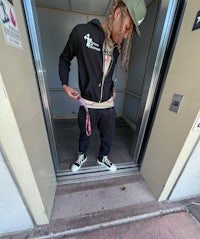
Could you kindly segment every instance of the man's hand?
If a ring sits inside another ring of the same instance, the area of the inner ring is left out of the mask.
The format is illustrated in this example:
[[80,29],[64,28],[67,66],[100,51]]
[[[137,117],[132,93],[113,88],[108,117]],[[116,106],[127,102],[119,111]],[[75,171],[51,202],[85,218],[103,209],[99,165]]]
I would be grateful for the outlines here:
[[63,85],[63,88],[65,92],[70,98],[77,99],[79,94],[77,91],[70,87],[66,85]]

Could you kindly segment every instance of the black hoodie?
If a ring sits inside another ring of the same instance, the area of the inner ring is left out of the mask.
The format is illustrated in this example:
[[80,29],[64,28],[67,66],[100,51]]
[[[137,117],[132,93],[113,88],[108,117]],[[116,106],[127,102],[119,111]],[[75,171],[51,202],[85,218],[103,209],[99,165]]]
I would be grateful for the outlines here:
[[105,37],[104,31],[98,19],[94,19],[86,24],[80,24],[75,27],[72,31],[70,35],[67,43],[63,51],[60,56],[59,61],[59,71],[60,79],[63,85],[68,85],[71,61],[76,55],[78,64],[79,87],[81,92],[81,96],[86,99],[91,101],[98,102],[102,102],[106,101],[112,97],[113,93],[113,85],[112,77],[119,53],[117,47],[114,47],[112,60],[108,71],[104,79],[103,76],[103,50],[102,50]]

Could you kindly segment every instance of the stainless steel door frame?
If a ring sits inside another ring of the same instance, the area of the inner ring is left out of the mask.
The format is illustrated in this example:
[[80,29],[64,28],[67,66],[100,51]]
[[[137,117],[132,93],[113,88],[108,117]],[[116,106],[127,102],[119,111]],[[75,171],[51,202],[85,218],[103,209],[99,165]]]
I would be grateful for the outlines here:
[[153,71],[147,97],[144,108],[142,111],[141,119],[139,127],[137,125],[136,127],[136,131],[132,146],[132,156],[135,163],[138,163],[144,137],[147,125],[149,118],[150,112],[157,86],[161,69],[163,62],[164,57],[167,47],[170,36],[172,29],[171,30],[172,27],[176,11],[179,1],[170,0],[168,6],[165,20],[159,45],[153,70]]
[[[50,109],[49,105],[48,100],[49,99],[46,85],[46,72],[45,67],[43,62],[42,51],[40,40],[40,35],[38,29],[38,25],[37,20],[34,16],[33,9],[35,7],[32,0],[23,0],[24,7],[27,24],[30,37],[35,65],[41,97],[41,99],[44,111],[44,115],[46,124],[49,141],[56,173],[59,169],[59,165],[55,140],[53,126]],[[161,38],[158,49],[155,63],[153,71],[150,85],[143,113],[141,123],[139,128],[138,126],[138,132],[136,132],[137,137],[135,137],[133,141],[132,152],[134,162],[138,164],[138,160],[144,136],[150,112],[151,107],[157,84],[162,63],[170,34],[172,24],[178,1],[170,0],[168,7],[164,25],[162,32]]]
[[53,126],[50,109],[49,104],[49,100],[46,83],[47,80],[46,75],[46,71],[43,58],[41,40],[39,30],[39,26],[37,21],[37,17],[35,17],[34,12],[36,13],[35,5],[33,4],[33,0],[23,0],[25,15],[28,28],[28,31],[30,39],[32,50],[34,63],[35,63],[36,74],[38,82],[39,88],[43,109],[46,126],[49,142],[52,156],[55,170],[56,171],[58,170],[59,166],[57,151],[55,141]]

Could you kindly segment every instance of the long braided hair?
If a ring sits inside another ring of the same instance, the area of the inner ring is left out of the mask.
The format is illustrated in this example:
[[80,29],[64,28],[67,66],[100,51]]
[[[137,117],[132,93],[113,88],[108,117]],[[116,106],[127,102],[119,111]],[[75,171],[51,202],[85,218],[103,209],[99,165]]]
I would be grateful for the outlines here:
[[131,40],[133,35],[134,23],[130,32],[130,33],[125,42],[123,42],[122,35],[123,19],[129,14],[128,10],[126,6],[122,1],[123,0],[113,0],[113,3],[111,7],[110,12],[106,21],[107,23],[106,38],[106,45],[107,43],[110,47],[113,44],[112,39],[112,35],[111,37],[112,31],[112,27],[114,18],[115,10],[118,8],[122,9],[121,10],[121,25],[119,33],[119,41],[117,44],[118,50],[121,54],[122,59],[122,63],[126,68],[127,71],[128,69],[130,56],[131,46]]

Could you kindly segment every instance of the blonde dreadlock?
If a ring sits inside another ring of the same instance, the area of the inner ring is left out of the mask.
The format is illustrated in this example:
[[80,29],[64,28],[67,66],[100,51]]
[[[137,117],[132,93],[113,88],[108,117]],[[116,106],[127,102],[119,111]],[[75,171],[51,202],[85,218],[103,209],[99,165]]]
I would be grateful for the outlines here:
[[[119,35],[119,41],[117,44],[118,49],[121,54],[122,59],[122,63],[126,68],[127,71],[128,69],[129,62],[130,56],[131,46],[131,42],[133,30],[133,26],[132,24],[132,29],[128,37],[124,43],[122,41],[123,40],[121,34],[122,29],[123,25],[123,19],[129,14],[125,4],[121,1],[123,0],[114,0],[112,5],[111,8],[110,13],[108,17],[106,22],[107,22],[106,38],[106,45],[107,43],[110,47],[113,44],[111,36],[112,32],[112,28],[115,10],[120,7],[122,15],[121,16],[121,25]],[[123,43],[123,45],[121,44]]]

